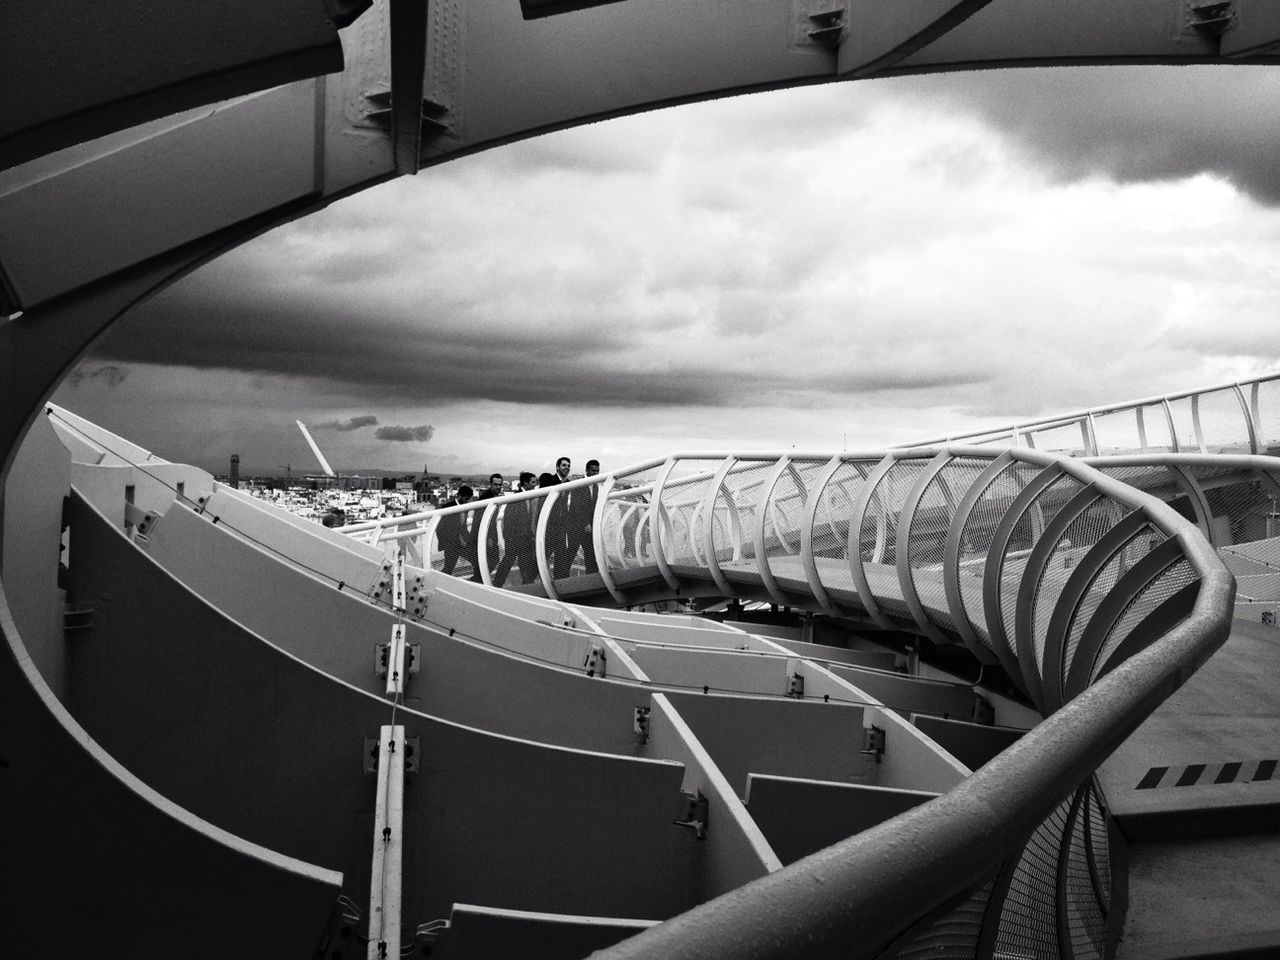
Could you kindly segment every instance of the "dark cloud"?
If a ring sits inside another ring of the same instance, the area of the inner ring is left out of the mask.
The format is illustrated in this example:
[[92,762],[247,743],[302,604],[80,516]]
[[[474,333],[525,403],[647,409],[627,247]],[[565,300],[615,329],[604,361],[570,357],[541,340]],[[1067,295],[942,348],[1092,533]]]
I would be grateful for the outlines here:
[[115,364],[99,364],[85,363],[74,368],[65,380],[73,387],[77,387],[88,381],[99,381],[113,388],[119,386],[127,380],[129,372],[126,368]]
[[896,81],[895,94],[969,108],[1006,135],[1055,178],[1071,181],[1099,174],[1121,183],[1176,180],[1207,172],[1224,178],[1261,203],[1280,206],[1280,150],[1280,67],[1246,65],[1022,69],[967,73]]
[[434,434],[435,427],[431,425],[425,425],[414,427],[388,425],[379,427],[375,433],[377,439],[396,442],[422,442],[429,441]]
[[378,424],[378,417],[371,415],[363,415],[350,418],[346,421],[330,421],[316,425],[312,428],[318,430],[350,431]]

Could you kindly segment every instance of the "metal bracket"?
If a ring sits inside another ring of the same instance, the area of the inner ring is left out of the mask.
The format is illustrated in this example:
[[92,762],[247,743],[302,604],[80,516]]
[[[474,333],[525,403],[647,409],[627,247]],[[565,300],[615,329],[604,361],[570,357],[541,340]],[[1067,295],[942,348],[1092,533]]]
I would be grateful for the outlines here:
[[651,706],[634,706],[633,711],[633,732],[638,743],[643,744],[648,743],[651,711]]
[[407,593],[406,606],[406,612],[414,616],[422,616],[428,608],[429,596],[423,585],[424,576],[416,575],[412,581],[406,580]]
[[787,677],[786,696],[803,699],[804,695],[804,676],[794,672]]
[[874,757],[876,764],[882,761],[886,747],[886,734],[884,729],[873,725],[864,729],[864,735],[862,755]]
[[708,826],[709,806],[708,800],[700,790],[693,794],[681,791],[680,814],[673,822],[674,825],[688,828],[694,830],[697,840],[704,840]]
[[[363,771],[366,775],[373,776],[377,775],[380,742],[378,737],[365,737],[363,741],[364,758]],[[420,751],[420,737],[406,737],[403,746],[404,751],[405,773],[409,774],[418,772]]]
[[598,677],[605,678],[606,658],[604,648],[599,644],[593,644],[583,664],[587,677]]
[[1234,25],[1237,15],[1234,0],[1188,0],[1186,8],[1186,30],[1210,36],[1219,37]]
[[834,47],[839,45],[846,33],[846,11],[842,5],[811,13],[807,17],[812,25],[805,31],[809,39],[824,46]]
[[450,919],[436,919],[419,925],[415,930],[414,943],[425,947],[433,946],[438,942],[441,935],[449,930],[451,926]]
[[[375,644],[375,673],[380,678],[385,678],[387,673],[391,642]],[[406,672],[411,675],[419,673],[420,666],[419,661],[420,643],[410,642],[405,644]]]

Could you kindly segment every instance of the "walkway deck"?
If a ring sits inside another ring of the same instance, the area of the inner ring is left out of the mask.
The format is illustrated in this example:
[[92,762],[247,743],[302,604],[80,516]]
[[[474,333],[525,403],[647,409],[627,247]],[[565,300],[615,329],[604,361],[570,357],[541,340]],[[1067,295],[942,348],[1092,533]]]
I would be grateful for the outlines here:
[[1227,643],[1184,687],[1154,712],[1099,770],[1098,778],[1128,847],[1130,907],[1118,955],[1121,960],[1162,960],[1206,956],[1260,957],[1280,955],[1280,914],[1275,907],[1275,891],[1280,888],[1280,730],[1280,630],[1238,620]]

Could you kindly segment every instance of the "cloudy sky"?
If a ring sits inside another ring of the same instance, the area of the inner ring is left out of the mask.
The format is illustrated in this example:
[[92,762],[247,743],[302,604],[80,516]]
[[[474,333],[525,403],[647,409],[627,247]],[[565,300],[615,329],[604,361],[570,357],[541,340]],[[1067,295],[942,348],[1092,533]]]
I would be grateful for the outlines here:
[[222,472],[234,452],[246,473],[317,468],[293,421],[303,419],[338,470],[373,467],[453,473],[546,468],[558,454],[601,459],[608,468],[679,450],[865,449],[1280,370],[1280,67],[1167,67],[1002,71],[825,85],[676,108],[557,133],[446,164],[360,194],[239,248],[140,307],[81,364],[54,399],[166,457]]

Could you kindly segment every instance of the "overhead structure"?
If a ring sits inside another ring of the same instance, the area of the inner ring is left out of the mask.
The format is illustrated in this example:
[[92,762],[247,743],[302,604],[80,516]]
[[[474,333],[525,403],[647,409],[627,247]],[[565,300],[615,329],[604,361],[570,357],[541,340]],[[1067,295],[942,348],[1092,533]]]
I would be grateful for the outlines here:
[[[372,185],[526,136],[655,107],[782,87],[923,72],[1035,65],[1280,63],[1280,6],[1269,0],[898,0],[252,0],[86,3],[12,0],[0,9],[0,854],[0,952],[65,956],[391,955],[399,947],[492,956],[495,941],[562,957],[619,942],[623,955],[814,956],[818,942],[841,956],[913,955],[946,944],[955,956],[1105,956],[1122,902],[1103,757],[1227,641],[1237,576],[1265,600],[1273,590],[1267,420],[1241,388],[1191,402],[1192,434],[1181,427],[1179,398],[1162,400],[1172,444],[1161,463],[1074,463],[1041,444],[1051,427],[1080,437],[1082,453],[1105,453],[1104,410],[1009,429],[1037,450],[1004,453],[942,444],[927,453],[667,459],[643,477],[601,477],[599,602],[625,603],[642,590],[753,590],[777,604],[969,647],[988,670],[1002,668],[1027,702],[968,684],[852,662],[868,651],[787,638],[567,604],[577,585],[548,571],[547,542],[537,545],[542,598],[452,581],[431,570],[431,544],[406,544],[394,562],[369,543],[279,517],[203,476],[45,405],[55,386],[96,339],[145,298],[247,239]],[[1247,413],[1240,458],[1207,465],[1211,408],[1224,398]],[[1216,798],[1238,787],[1268,798],[1275,761],[1253,756],[1215,772]],[[1175,819],[1178,830],[1258,829],[1275,810],[1267,799],[1246,811]],[[1155,803],[1127,813],[1135,837],[1176,829]],[[1198,797],[1206,764],[1188,759],[1177,797]],[[1156,411],[1138,405],[1139,448],[1155,447]],[[1151,770],[1140,796],[1157,797],[1167,769]],[[797,808],[844,812],[797,819]]]

